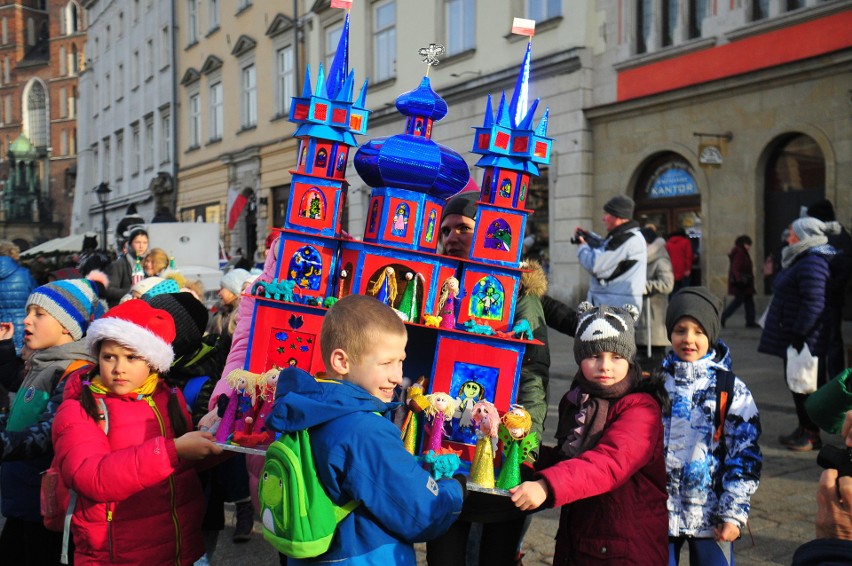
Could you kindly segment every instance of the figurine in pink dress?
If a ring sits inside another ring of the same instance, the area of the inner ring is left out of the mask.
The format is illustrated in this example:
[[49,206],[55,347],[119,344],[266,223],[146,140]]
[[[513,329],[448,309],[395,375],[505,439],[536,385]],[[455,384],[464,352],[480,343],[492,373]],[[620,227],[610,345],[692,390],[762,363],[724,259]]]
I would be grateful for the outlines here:
[[425,411],[427,417],[431,423],[428,427],[428,434],[426,443],[422,451],[427,454],[429,450],[433,450],[436,454],[441,452],[441,442],[444,435],[444,425],[445,421],[450,421],[457,408],[457,401],[446,393],[441,392],[437,392],[425,396],[429,403]]
[[459,281],[454,277],[449,277],[442,283],[441,291],[437,307],[437,316],[441,317],[439,328],[454,329],[456,321],[456,306],[455,302],[459,292]]

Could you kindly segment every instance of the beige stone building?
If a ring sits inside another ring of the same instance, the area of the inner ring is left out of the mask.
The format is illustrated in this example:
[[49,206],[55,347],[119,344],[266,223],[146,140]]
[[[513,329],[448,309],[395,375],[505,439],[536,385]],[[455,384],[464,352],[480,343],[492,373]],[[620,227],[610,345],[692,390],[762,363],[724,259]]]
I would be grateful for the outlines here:
[[[292,124],[287,121],[290,99],[301,80],[294,63],[296,59],[295,29],[289,3],[187,0],[176,2],[178,22],[177,101],[180,117],[177,124],[178,196],[177,213],[179,220],[220,222],[225,246],[233,255],[239,248],[247,258],[261,250],[270,226],[280,226],[284,211],[277,203],[286,203],[290,169],[294,167],[296,155]],[[248,205],[229,223],[229,205],[239,193],[248,197]]]

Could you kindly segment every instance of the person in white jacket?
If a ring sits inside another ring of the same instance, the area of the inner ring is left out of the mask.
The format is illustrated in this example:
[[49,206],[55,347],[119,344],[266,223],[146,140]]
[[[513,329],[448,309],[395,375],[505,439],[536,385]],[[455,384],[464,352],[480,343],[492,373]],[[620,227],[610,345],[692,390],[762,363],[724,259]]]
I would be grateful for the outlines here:
[[596,306],[608,305],[621,307],[626,304],[632,304],[641,312],[646,280],[647,248],[645,240],[641,234],[639,224],[632,218],[635,206],[634,201],[625,195],[617,195],[609,200],[603,207],[604,213],[602,219],[608,232],[606,238],[599,243],[590,241],[585,232],[577,231],[576,238],[579,244],[578,251],[579,264],[591,275],[587,300]]

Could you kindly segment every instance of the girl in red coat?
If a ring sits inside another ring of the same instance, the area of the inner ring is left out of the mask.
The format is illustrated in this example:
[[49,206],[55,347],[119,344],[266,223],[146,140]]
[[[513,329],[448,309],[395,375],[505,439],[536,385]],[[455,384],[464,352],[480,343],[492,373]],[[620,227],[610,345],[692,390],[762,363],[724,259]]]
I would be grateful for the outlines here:
[[662,381],[643,378],[640,367],[634,361],[636,350],[633,327],[638,313],[632,305],[616,308],[604,306],[597,308],[585,302],[578,307],[579,320],[574,343],[574,354],[580,369],[571,388],[560,402],[556,447],[541,447],[535,478],[511,490],[512,500],[519,509],[527,511],[543,506],[562,506],[553,564],[590,564],[659,565],[668,563],[668,542],[666,473],[663,455],[663,433],[661,412],[669,402]]
[[71,525],[75,547],[74,564],[191,564],[204,554],[201,529],[204,501],[197,475],[190,462],[221,451],[209,433],[187,432],[190,421],[181,392],[167,387],[158,372],[167,372],[173,360],[174,321],[166,311],[155,309],[142,300],[131,300],[115,307],[89,327],[89,348],[98,361],[98,369],[69,383],[53,425],[54,465],[59,467],[64,483],[78,495]]

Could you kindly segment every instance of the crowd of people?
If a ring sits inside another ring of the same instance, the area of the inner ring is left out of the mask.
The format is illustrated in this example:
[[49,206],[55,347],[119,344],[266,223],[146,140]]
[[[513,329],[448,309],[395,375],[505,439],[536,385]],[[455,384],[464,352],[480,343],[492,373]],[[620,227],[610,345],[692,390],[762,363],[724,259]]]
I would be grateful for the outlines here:
[[[426,541],[429,565],[465,565],[472,545],[479,564],[519,564],[531,513],[544,508],[561,508],[553,563],[677,564],[684,546],[693,565],[733,564],[733,546],[745,527],[762,469],[760,412],[749,388],[733,371],[733,353],[719,334],[739,305],[745,305],[746,327],[758,326],[754,305],[755,283],[748,235],[739,236],[731,253],[727,305],[705,287],[689,285],[692,246],[680,231],[665,238],[634,220],[634,201],[620,194],[603,205],[604,238],[582,229],[577,231],[578,261],[589,275],[587,299],[574,307],[548,296],[546,274],[536,262],[525,262],[515,319],[526,319],[537,342],[525,349],[516,401],[530,412],[532,430],[541,437],[547,412],[550,359],[547,326],[571,335],[578,373],[560,401],[555,445],[544,441],[521,465],[521,483],[502,498],[468,490],[465,475],[434,481],[406,449],[390,416],[399,398],[407,330],[392,308],[368,296],[350,295],[333,304],[324,318],[320,341],[327,380],[318,380],[297,368],[282,371],[271,427],[284,432],[310,426],[318,477],[334,503],[360,502],[339,524],[330,548],[318,559],[355,564],[415,564],[413,542]],[[205,564],[213,562],[227,502],[236,504],[235,543],[251,538],[263,457],[225,454],[213,435],[220,418],[219,399],[229,386],[223,376],[246,363],[255,298],[245,292],[256,277],[272,280],[278,261],[277,231],[266,240],[267,257],[260,275],[235,267],[222,276],[215,314],[202,303],[203,291],[172,267],[164,250],[150,249],[144,228],[130,227],[122,253],[114,261],[84,252],[72,277],[39,282],[19,265],[15,245],[0,242],[0,384],[16,394],[0,418],[0,505],[6,521],[0,537],[0,556],[14,564],[102,563]],[[852,271],[852,239],[834,220],[830,204],[818,203],[803,217],[792,221],[770,305],[764,317],[759,350],[786,359],[786,349],[808,347],[820,361],[820,384],[845,367],[837,352],[846,280]],[[848,479],[828,470],[819,484],[818,537],[833,541],[808,543],[796,554],[797,564],[811,564],[852,545],[852,496]],[[445,255],[469,258],[479,192],[464,192],[446,201],[439,238]],[[45,525],[42,474],[55,473],[70,491],[70,537]],[[806,413],[807,395],[793,393],[800,426],[779,442],[795,451],[820,448],[819,428]],[[843,433],[852,448],[852,412],[848,413]],[[282,565],[310,562],[279,555]]]

